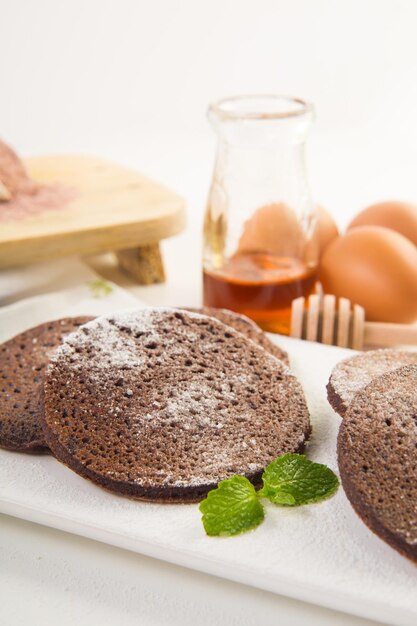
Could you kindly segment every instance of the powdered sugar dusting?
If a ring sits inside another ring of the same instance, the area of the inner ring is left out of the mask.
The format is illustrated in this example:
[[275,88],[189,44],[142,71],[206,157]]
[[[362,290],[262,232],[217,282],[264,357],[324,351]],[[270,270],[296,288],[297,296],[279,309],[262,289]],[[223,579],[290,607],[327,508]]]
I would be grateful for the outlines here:
[[[84,350],[87,350],[89,366],[98,370],[123,368],[121,369],[141,368],[146,360],[144,355],[138,349],[138,339],[144,335],[149,342],[160,342],[162,338],[154,322],[159,312],[172,310],[171,309],[143,309],[139,312],[126,312],[113,316],[99,317],[84,325],[80,332],[74,333],[67,336],[61,349],[61,353],[78,361],[83,362],[85,358]],[[55,361],[61,359],[59,350],[53,360]]]
[[[65,340],[62,346],[52,358],[51,362],[57,361],[64,355],[73,360],[78,366],[82,366],[86,355],[82,350],[87,349],[89,366],[92,372],[106,369],[115,370],[122,368],[128,369],[142,366],[145,359],[139,355],[133,338],[129,336],[122,336],[118,330],[104,319],[99,319],[84,326],[80,332],[70,334]],[[94,350],[90,349],[94,344]],[[82,353],[82,357],[77,357]]]
[[[47,423],[58,428],[62,418],[69,433],[71,455],[76,448],[79,462],[89,458],[89,469],[118,481],[145,487],[194,487],[212,484],[223,478],[239,473],[254,475],[283,451],[297,451],[309,432],[308,413],[301,387],[286,366],[236,331],[207,316],[169,308],[149,309],[96,318],[68,336],[51,361],[46,388]],[[70,397],[68,410],[50,396],[49,385],[61,399],[62,385],[66,386],[63,399]],[[112,466],[104,465],[98,450],[105,452],[108,446]],[[97,453],[91,456],[92,447]]]
[[417,352],[402,352],[390,349],[385,350],[378,350],[362,353],[338,363],[332,372],[330,379],[330,383],[334,390],[346,408],[350,405],[355,395],[367,385],[375,378],[407,364],[417,364]]
[[158,402],[153,402],[154,412],[151,419],[157,421],[159,420],[163,422],[169,417],[172,423],[180,422],[185,430],[199,426],[205,426],[222,429],[224,424],[221,422],[222,412],[229,407],[228,401],[232,400],[236,400],[236,395],[230,391],[229,386],[224,383],[220,385],[220,391],[198,380],[192,380],[187,384],[171,391],[172,396],[163,407],[158,406]]

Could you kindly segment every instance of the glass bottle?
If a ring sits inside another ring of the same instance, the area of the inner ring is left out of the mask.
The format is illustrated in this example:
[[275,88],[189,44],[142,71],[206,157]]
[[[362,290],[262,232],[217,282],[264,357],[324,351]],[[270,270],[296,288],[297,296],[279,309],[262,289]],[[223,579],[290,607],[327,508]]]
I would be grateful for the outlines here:
[[267,331],[288,333],[292,299],[302,295],[307,296],[315,290],[318,258],[318,244],[315,217],[306,174],[305,159],[305,142],[313,117],[313,106],[298,99],[272,95],[268,96],[246,96],[223,99],[209,106],[208,117],[218,137],[217,152],[204,223],[203,289],[205,305],[229,309],[246,314]]

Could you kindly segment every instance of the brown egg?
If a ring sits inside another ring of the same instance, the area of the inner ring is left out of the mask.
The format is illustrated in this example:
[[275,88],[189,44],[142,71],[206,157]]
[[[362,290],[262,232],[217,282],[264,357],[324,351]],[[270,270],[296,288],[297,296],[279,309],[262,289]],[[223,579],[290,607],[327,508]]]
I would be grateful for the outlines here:
[[[243,230],[238,246],[238,252],[251,252],[261,250],[284,256],[302,255],[302,251],[307,242],[305,233],[295,212],[284,203],[276,203],[261,207],[245,222]],[[313,244],[319,247],[319,255],[321,256],[324,250],[331,241],[340,234],[331,215],[321,205],[314,208],[317,220],[317,241]],[[312,255],[317,254],[317,249],[310,251]]]
[[284,203],[276,203],[259,207],[250,218],[245,222],[238,246],[238,253],[261,251],[267,251],[274,254],[285,256],[291,256],[298,253],[298,250],[302,250],[305,243],[305,235],[295,212]]
[[324,252],[324,251],[332,241],[339,236],[339,230],[333,218],[329,212],[318,204],[315,208],[317,219],[318,241],[320,258]]
[[417,206],[409,203],[396,201],[389,201],[376,204],[370,206],[357,215],[349,225],[348,230],[357,226],[368,225],[375,225],[384,226],[392,229],[400,233],[409,239],[417,246]]
[[326,250],[322,259],[319,274],[325,293],[349,298],[353,304],[360,304],[366,309],[366,320],[405,323],[411,323],[417,319],[417,247],[409,240],[402,235],[390,229],[379,226],[361,226],[350,230],[343,236],[333,241]]

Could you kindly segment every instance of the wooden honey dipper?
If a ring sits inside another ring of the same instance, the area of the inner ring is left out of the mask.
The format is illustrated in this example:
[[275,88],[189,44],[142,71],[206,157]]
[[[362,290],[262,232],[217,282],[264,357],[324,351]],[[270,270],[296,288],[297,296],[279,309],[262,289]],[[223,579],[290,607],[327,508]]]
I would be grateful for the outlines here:
[[351,306],[351,302],[345,298],[339,298],[338,307],[336,311],[336,297],[332,295],[311,295],[308,299],[308,304],[306,308],[304,296],[292,301],[290,336],[296,338],[320,342],[325,344],[362,350],[364,345],[380,346],[407,345],[417,345],[417,325],[371,322],[366,322],[364,308],[358,305]]

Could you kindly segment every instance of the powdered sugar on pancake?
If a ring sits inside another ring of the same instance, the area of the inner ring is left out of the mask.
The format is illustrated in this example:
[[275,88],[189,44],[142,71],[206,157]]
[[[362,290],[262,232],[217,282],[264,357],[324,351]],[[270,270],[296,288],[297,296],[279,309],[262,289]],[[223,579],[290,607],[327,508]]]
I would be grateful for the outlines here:
[[410,364],[417,364],[417,352],[398,351],[391,349],[385,349],[361,353],[338,363],[332,372],[328,386],[329,401],[335,409],[343,415],[357,393],[363,389],[375,378],[405,365]]
[[49,430],[48,440],[56,456],[81,473],[117,491],[121,485],[133,497],[161,498],[161,489],[168,499],[198,498],[220,480],[236,474],[255,476],[269,462],[282,453],[301,450],[310,429],[308,412],[301,387],[285,365],[236,331],[205,315],[164,308],[143,310],[99,318],[67,337],[65,345],[57,350],[49,368],[45,390],[46,419]]

